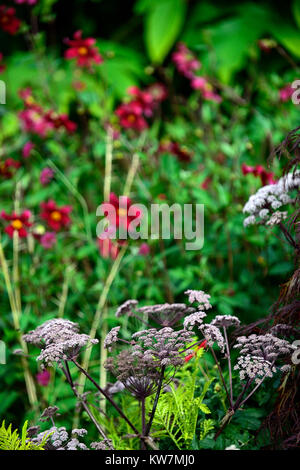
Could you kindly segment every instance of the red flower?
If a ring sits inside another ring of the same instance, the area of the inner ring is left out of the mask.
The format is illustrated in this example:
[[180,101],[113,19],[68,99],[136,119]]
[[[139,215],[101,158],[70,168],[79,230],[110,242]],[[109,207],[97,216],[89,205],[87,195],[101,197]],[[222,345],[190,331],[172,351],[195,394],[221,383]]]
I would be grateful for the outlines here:
[[78,31],[74,34],[73,39],[66,39],[65,41],[69,48],[65,53],[65,59],[77,59],[77,65],[80,67],[86,67],[90,68],[94,64],[100,64],[104,61],[98,50],[94,45],[96,41],[94,38],[90,38],[82,39],[82,31]]
[[13,158],[9,158],[4,161],[5,162],[0,162],[0,176],[2,176],[6,178],[11,178],[13,175],[13,171],[11,170],[17,169],[21,166],[20,162],[18,162],[12,159]]
[[28,132],[39,135],[41,137],[45,137],[49,131],[53,129],[53,124],[46,118],[42,109],[40,106],[33,106],[24,110],[19,113],[19,117],[21,120],[23,128],[26,132]]
[[125,104],[119,106],[116,111],[116,115],[119,117],[120,125],[125,128],[129,129],[133,129],[137,131],[141,131],[148,127],[147,123],[143,116],[143,109],[139,103],[133,100],[132,102]]
[[16,34],[20,28],[21,22],[15,15],[15,8],[9,7],[4,6],[6,5],[1,5],[0,8],[0,27],[3,31],[8,33],[12,35]]
[[[103,208],[105,217],[109,220],[112,227],[122,227],[128,230],[130,223],[135,220],[135,221],[140,219],[142,215],[141,210],[133,205],[130,198],[123,196],[119,198],[113,193],[111,193],[109,199],[108,203],[104,203]],[[115,210],[112,211],[110,210],[110,206]],[[129,216],[129,209],[131,214]]]
[[67,132],[71,133],[75,132],[77,128],[77,124],[70,120],[67,114],[58,114],[53,111],[48,111],[45,115],[45,117],[54,128],[58,129],[64,127]]
[[20,238],[22,238],[26,237],[28,233],[26,229],[32,226],[32,223],[28,222],[31,216],[31,212],[29,210],[25,210],[22,214],[18,215],[14,212],[11,216],[4,211],[1,212],[1,218],[6,221],[8,221],[11,223],[5,228],[5,232],[11,237],[9,238],[13,238],[14,232],[17,231]]
[[41,203],[41,212],[40,217],[47,222],[50,227],[55,231],[58,231],[65,227],[69,226],[71,221],[69,215],[72,210],[73,209],[69,206],[58,207],[53,199],[47,202]]
[[186,162],[190,162],[192,158],[192,155],[187,150],[180,147],[178,143],[169,141],[165,141],[160,144],[158,151],[161,153],[171,153],[171,154],[176,156],[180,161]]
[[154,100],[152,94],[147,91],[144,91],[140,90],[137,86],[133,86],[128,89],[128,93],[135,98],[135,100],[128,103],[132,106],[138,105],[141,109],[143,114],[147,117],[148,117],[152,116],[153,112],[154,104]]
[[250,166],[243,163],[241,168],[244,175],[251,174],[260,177],[263,186],[269,184],[273,184],[277,182],[274,178],[274,173],[272,172],[268,172],[264,167],[260,165],[256,165],[255,167]]
[[201,187],[202,189],[206,190],[210,187],[212,180],[212,178],[210,177],[206,177],[204,181],[202,182]]
[[2,64],[3,57],[3,55],[1,52],[0,54],[0,73],[4,72],[6,68],[6,66],[3,62]]

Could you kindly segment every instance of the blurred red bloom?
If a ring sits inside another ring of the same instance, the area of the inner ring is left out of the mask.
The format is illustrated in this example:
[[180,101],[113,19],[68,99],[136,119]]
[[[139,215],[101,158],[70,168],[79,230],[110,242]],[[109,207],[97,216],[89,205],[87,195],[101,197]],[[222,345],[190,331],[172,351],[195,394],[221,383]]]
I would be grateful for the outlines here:
[[268,184],[272,184],[276,183],[273,172],[268,172],[264,167],[260,165],[256,165],[255,167],[250,166],[243,163],[241,168],[244,175],[251,174],[260,178],[263,186]]
[[164,141],[160,144],[159,149],[158,148],[159,153],[170,153],[175,156],[181,161],[186,162],[190,162],[192,158],[192,154],[186,149],[180,147],[178,143],[170,141]]
[[188,78],[193,78],[194,71],[199,70],[202,64],[196,58],[192,52],[187,48],[185,44],[180,43],[177,45],[177,49],[172,55],[172,59],[176,66],[178,71],[183,75]]
[[119,117],[120,125],[125,128],[130,129],[130,128],[139,131],[141,131],[148,127],[147,123],[143,116],[143,109],[139,103],[135,101],[131,101],[133,102],[122,104],[118,107],[115,114]]
[[36,375],[37,382],[42,386],[48,386],[48,385],[50,381],[51,376],[49,371],[47,370],[43,370],[45,371],[42,371],[37,374]]
[[40,244],[46,249],[51,249],[56,243],[57,242],[56,235],[54,232],[45,232],[40,238]]
[[65,53],[65,59],[76,59],[78,67],[86,67],[90,68],[94,64],[100,64],[104,61],[98,50],[94,45],[96,41],[94,38],[89,38],[83,39],[81,30],[74,33],[73,39],[66,39],[65,42],[69,47]]
[[0,73],[1,73],[6,69],[6,65],[2,62],[3,60],[3,55],[4,54],[0,53]]
[[67,132],[71,133],[75,132],[77,128],[77,124],[69,119],[68,115],[64,114],[58,114],[53,111],[48,111],[45,115],[45,117],[55,129],[58,129],[64,127]]
[[288,84],[279,90],[279,98],[281,102],[285,102],[289,101],[291,97],[295,90]]
[[50,183],[54,176],[54,172],[51,168],[47,167],[44,167],[40,174],[40,180],[41,184],[45,186],[49,184]]
[[[109,221],[112,227],[124,227],[127,231],[131,222],[139,220],[142,216],[141,210],[135,207],[130,198],[123,196],[119,198],[113,193],[111,193],[108,202],[103,204],[104,215]],[[115,210],[113,211],[110,210],[110,205]],[[130,210],[131,215],[128,214]]]
[[13,171],[21,166],[21,163],[14,160],[15,159],[9,158],[0,163],[0,176],[4,177],[5,178],[11,178],[13,175]]
[[128,104],[132,106],[139,106],[146,117],[148,117],[152,116],[153,112],[154,104],[154,100],[152,94],[147,91],[144,91],[140,90],[137,86],[133,86],[128,89],[128,93],[136,99]]
[[72,210],[72,206],[68,206],[58,207],[54,200],[49,200],[49,201],[41,203],[41,212],[40,217],[47,222],[50,227],[55,231],[58,231],[65,227],[69,227],[71,220],[69,215]]
[[24,110],[19,113],[19,117],[22,123],[23,129],[27,132],[39,135],[41,137],[45,137],[49,131],[53,129],[53,124],[46,118],[42,109],[40,106],[33,106],[35,107],[30,107]]
[[15,3],[19,4],[23,4],[24,3],[29,5],[33,5],[37,3],[38,0],[15,0]]
[[8,33],[12,35],[16,34],[20,28],[21,22],[15,15],[15,8],[9,7],[4,6],[6,5],[0,5],[0,27],[3,31]]
[[148,244],[146,243],[142,243],[139,249],[138,254],[143,256],[147,256],[150,252],[150,248]]
[[203,98],[220,103],[222,101],[222,97],[215,92],[212,86],[206,78],[201,76],[194,76],[191,80],[191,86],[193,89],[200,90],[202,94]]
[[19,215],[14,212],[10,215],[8,214],[4,211],[1,212],[1,218],[6,221],[10,222],[10,224],[5,228],[5,232],[12,238],[15,231],[17,231],[19,235],[20,239],[26,237],[28,233],[26,229],[32,226],[32,223],[28,222],[31,216],[31,212],[29,210],[25,210],[22,214]]
[[212,178],[210,177],[208,177],[202,182],[201,187],[201,188],[205,190],[208,189],[211,184],[212,180]]
[[30,156],[31,152],[31,151],[34,147],[34,144],[30,141],[29,141],[23,146],[22,153],[22,154],[24,158],[28,158]]
[[99,251],[101,255],[103,258],[107,258],[116,259],[119,253],[119,248],[117,243],[109,239],[110,238],[104,239],[98,238],[98,243]]

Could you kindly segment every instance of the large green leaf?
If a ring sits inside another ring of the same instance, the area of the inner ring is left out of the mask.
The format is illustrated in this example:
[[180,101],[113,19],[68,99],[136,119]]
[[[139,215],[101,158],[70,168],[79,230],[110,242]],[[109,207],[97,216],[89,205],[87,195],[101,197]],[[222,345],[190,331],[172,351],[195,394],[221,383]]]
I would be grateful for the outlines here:
[[267,31],[270,21],[270,11],[264,8],[254,4],[246,4],[239,7],[236,15],[220,22],[207,30],[207,37],[213,48],[216,55],[218,74],[223,81],[228,82],[233,74],[235,72],[241,69],[246,64],[251,48],[260,37]]
[[163,62],[164,59],[174,44],[181,30],[185,18],[186,8],[186,4],[184,0],[162,0],[159,3],[154,1],[151,9],[148,9],[146,13],[145,26],[145,39],[148,52],[150,58],[153,62],[158,64]]
[[299,28],[300,28],[300,0],[294,0],[292,5],[292,9],[295,21]]
[[279,42],[290,52],[297,57],[300,57],[300,32],[294,26],[285,24],[279,24],[278,22],[274,22],[271,29],[274,36],[277,40]]

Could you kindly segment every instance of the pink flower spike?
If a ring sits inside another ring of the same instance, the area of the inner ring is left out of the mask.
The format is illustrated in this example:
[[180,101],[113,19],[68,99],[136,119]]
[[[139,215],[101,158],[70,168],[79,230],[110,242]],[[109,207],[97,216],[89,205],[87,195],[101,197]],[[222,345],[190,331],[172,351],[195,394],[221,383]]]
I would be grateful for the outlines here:
[[54,172],[51,168],[45,167],[41,172],[40,177],[40,181],[43,186],[45,186],[49,184],[53,178],[54,176]]
[[40,244],[46,249],[51,249],[56,243],[57,242],[56,235],[54,232],[46,232],[45,234],[41,236],[40,240]]
[[31,151],[35,146],[31,141],[27,141],[22,150],[22,154],[24,158],[28,158],[30,156],[31,152]]
[[47,370],[43,370],[45,371],[39,372],[40,373],[36,374],[36,378],[39,385],[44,387],[48,386],[48,385],[50,381],[51,376],[49,371]]

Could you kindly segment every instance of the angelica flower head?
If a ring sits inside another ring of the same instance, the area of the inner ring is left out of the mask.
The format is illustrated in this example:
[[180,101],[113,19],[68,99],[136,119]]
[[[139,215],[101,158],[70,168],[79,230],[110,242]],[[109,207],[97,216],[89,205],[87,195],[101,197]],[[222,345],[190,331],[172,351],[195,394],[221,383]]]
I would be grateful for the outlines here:
[[47,321],[34,330],[23,336],[23,338],[27,343],[36,345],[36,346],[41,348],[41,352],[37,359],[39,361],[43,362],[47,365],[52,366],[55,362],[61,367],[61,361],[67,361],[76,358],[81,349],[89,345],[98,343],[98,340],[90,338],[88,335],[79,333],[79,325],[68,320],[62,319],[54,319]]
[[242,211],[250,215],[244,220],[244,226],[252,225],[257,223],[261,223],[269,225],[279,224],[287,215],[286,211],[285,213],[277,210],[284,205],[291,203],[293,200],[289,194],[292,190],[299,189],[300,185],[300,170],[286,175],[279,179],[277,183],[268,185],[262,187],[253,195],[249,199]]

